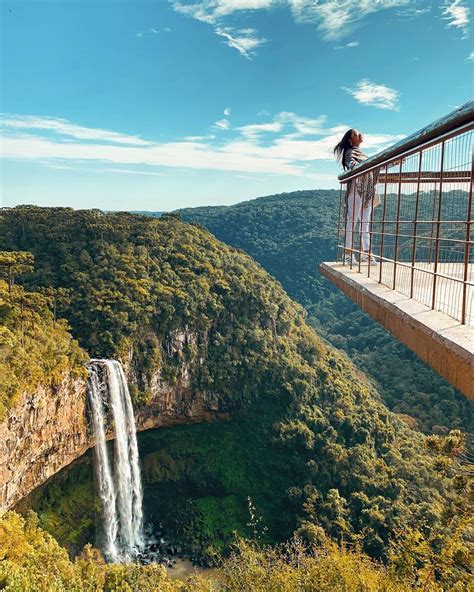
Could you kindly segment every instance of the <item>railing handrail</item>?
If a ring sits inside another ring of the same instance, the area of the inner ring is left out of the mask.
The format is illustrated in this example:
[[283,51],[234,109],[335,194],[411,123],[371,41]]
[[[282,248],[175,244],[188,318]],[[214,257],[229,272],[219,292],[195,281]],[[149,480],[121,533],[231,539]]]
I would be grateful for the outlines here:
[[469,101],[462,106],[397,143],[381,152],[369,158],[358,165],[354,169],[345,172],[337,177],[341,182],[345,182],[364,171],[374,168],[392,159],[402,156],[411,150],[417,150],[431,141],[438,142],[441,137],[460,130],[462,127],[472,125],[474,121],[474,101]]

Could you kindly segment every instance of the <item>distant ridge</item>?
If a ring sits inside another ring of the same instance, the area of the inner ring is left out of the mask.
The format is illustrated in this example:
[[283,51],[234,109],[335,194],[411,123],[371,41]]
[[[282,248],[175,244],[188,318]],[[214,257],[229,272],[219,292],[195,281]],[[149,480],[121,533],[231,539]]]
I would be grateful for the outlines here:
[[[420,430],[444,435],[451,429],[460,428],[474,434],[474,406],[404,346],[398,342],[341,294],[318,271],[318,262],[335,260],[335,247],[337,239],[337,219],[340,199],[338,190],[303,190],[261,197],[229,206],[202,207],[182,209],[177,211],[184,220],[200,223],[219,239],[250,254],[272,275],[279,280],[289,295],[307,309],[310,321],[331,344],[345,351],[353,361],[377,383],[384,401],[391,410],[413,421]],[[384,364],[380,364],[379,353],[384,350]]]
[[146,211],[140,210],[138,211],[134,210],[130,210],[130,213],[134,214],[143,215],[151,217],[155,217],[159,218],[159,217],[168,212],[154,211]]

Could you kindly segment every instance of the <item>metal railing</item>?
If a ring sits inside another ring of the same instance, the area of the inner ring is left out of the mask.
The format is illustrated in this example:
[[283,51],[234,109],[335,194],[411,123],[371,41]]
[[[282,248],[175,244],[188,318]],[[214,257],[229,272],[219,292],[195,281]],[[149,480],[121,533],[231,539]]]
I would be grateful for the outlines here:
[[[474,102],[470,102],[383,152],[368,159],[353,169],[339,176],[341,184],[338,223],[337,255],[336,260],[394,290],[456,319],[462,324],[474,325],[474,228],[472,195],[473,173]],[[373,208],[374,198],[367,206],[361,205],[360,218],[365,221],[365,225],[358,222],[358,214],[352,215],[357,206],[354,185],[366,174],[379,175],[376,190],[381,200],[381,204]],[[344,260],[344,254],[353,255],[347,264]],[[369,246],[362,244],[362,239],[368,240]],[[366,261],[368,250],[372,260]]]

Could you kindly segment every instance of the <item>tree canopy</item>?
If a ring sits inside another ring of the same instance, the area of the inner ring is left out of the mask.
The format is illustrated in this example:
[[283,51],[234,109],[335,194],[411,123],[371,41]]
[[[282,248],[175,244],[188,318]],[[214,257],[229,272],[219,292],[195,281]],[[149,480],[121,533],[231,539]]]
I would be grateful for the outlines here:
[[[337,240],[337,217],[339,205],[339,190],[306,190],[264,197],[230,206],[192,208],[178,211],[183,219],[199,223],[210,230],[217,238],[250,254],[271,274],[280,281],[290,296],[303,305],[308,313],[308,320],[330,343],[346,352],[352,361],[374,381],[382,398],[388,407],[416,427],[426,433],[446,434],[450,429],[460,428],[472,434],[474,430],[474,405],[406,347],[394,338],[326,279],[319,271],[319,262],[335,260],[335,247]],[[443,219],[459,219],[466,207],[465,200],[458,193],[455,200],[443,200]],[[448,225],[453,238],[460,238],[460,225]],[[430,226],[419,223],[418,234],[430,233]],[[427,209],[433,201],[428,195],[420,204]],[[431,215],[420,212],[419,219],[430,219]],[[393,209],[396,201],[392,200],[388,207]],[[379,217],[381,207],[374,211]],[[401,242],[400,252],[405,248]]]
[[[145,217],[126,213],[106,214],[96,210],[75,211],[55,208],[20,207],[2,211],[0,222],[1,249],[33,253],[35,269],[18,277],[16,289],[37,293],[36,299],[50,299],[49,312],[40,315],[54,324],[50,290],[57,291],[56,315],[69,323],[71,333],[89,355],[131,358],[138,376],[165,370],[168,381],[184,360],[189,366],[191,387],[217,399],[220,408],[231,412],[230,422],[177,427],[145,433],[140,445],[144,468],[146,502],[161,515],[178,514],[185,521],[175,526],[189,546],[197,544],[202,553],[210,555],[228,548],[233,538],[228,526],[247,533],[246,505],[250,495],[267,527],[266,542],[278,542],[298,531],[308,539],[319,529],[336,542],[358,544],[373,557],[386,560],[390,541],[398,529],[418,528],[433,534],[458,528],[467,484],[457,481],[454,469],[445,465],[440,472],[438,459],[425,446],[426,439],[385,407],[373,385],[342,354],[321,340],[305,321],[304,308],[290,299],[280,284],[242,250],[225,245],[200,226],[182,221],[179,216]],[[173,330],[187,330],[199,338],[185,347],[184,359],[167,351],[167,339]],[[37,504],[40,520],[55,513],[58,499],[46,494]],[[60,492],[74,503],[74,483]],[[172,485],[174,494],[164,498],[160,494]],[[172,512],[160,505],[163,501],[172,503]],[[22,369],[26,377],[29,365],[25,358]]]

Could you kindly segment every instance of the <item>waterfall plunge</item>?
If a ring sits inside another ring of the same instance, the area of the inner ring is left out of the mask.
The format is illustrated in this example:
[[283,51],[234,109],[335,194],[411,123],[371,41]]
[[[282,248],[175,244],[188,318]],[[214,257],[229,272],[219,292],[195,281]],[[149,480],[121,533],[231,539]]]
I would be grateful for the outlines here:
[[[115,360],[92,360],[89,369],[89,399],[92,423],[96,442],[94,453],[97,488],[102,504],[103,526],[103,549],[107,558],[112,562],[130,561],[144,548],[142,504],[142,491],[136,431],[133,409],[126,379],[121,364]],[[107,409],[110,409],[115,429],[114,454],[112,463],[106,445],[106,432],[105,421],[107,417]]]

